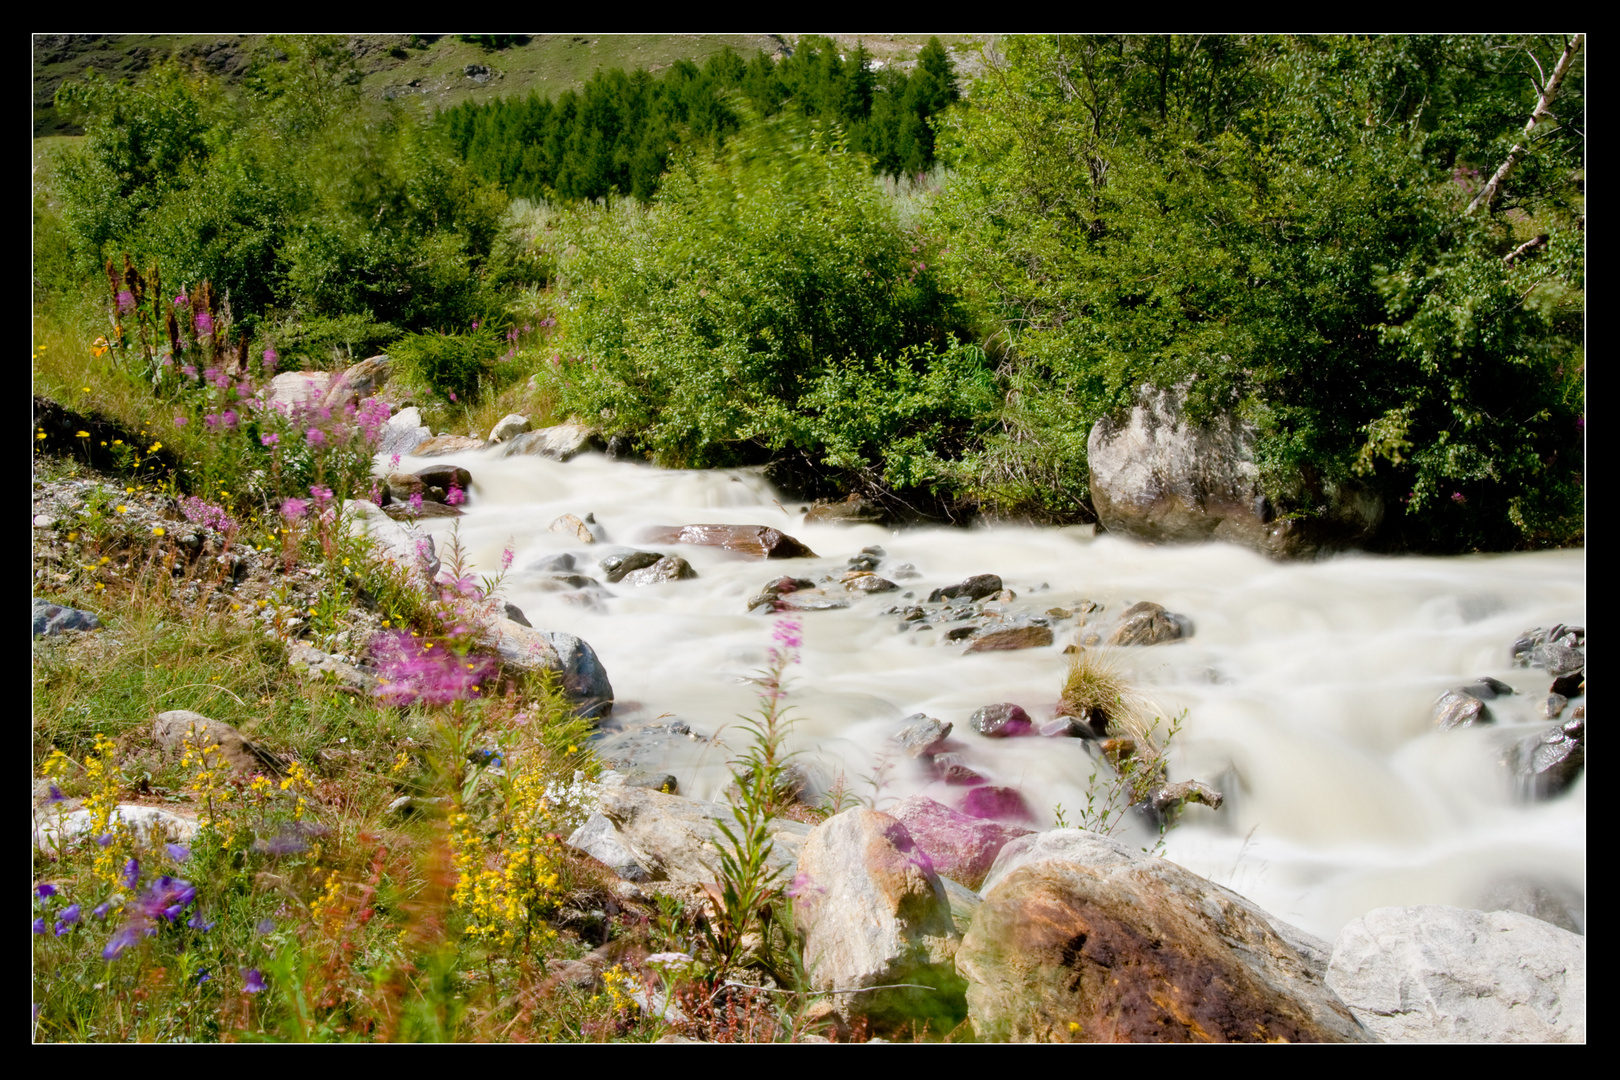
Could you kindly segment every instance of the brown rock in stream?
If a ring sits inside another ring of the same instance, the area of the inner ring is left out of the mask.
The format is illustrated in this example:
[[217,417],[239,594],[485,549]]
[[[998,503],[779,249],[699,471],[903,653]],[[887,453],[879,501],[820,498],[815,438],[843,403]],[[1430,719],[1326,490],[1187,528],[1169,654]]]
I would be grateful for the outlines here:
[[1036,625],[1026,625],[985,630],[973,638],[966,651],[970,653],[975,652],[998,651],[1050,646],[1055,639],[1051,627]]
[[709,524],[695,524],[683,526],[656,527],[643,536],[646,542],[657,544],[682,543],[704,546],[718,546],[744,554],[762,558],[816,558],[816,554],[802,543],[772,527],[741,525]]

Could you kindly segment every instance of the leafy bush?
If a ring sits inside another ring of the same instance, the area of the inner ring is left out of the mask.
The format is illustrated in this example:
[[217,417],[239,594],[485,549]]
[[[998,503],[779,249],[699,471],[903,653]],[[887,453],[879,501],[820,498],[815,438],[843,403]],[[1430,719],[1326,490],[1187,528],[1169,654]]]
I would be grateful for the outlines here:
[[480,381],[490,370],[492,362],[499,349],[499,338],[490,330],[479,328],[467,333],[417,333],[398,339],[389,346],[388,353],[406,380],[430,387],[447,396],[471,398],[479,389]]
[[[565,256],[561,274],[568,303],[562,319],[562,375],[574,412],[636,433],[647,449],[668,464],[707,466],[759,460],[808,440],[818,448],[825,435],[801,421],[820,378],[853,380],[879,357],[904,357],[905,364],[926,371],[925,349],[948,349],[962,318],[935,278],[924,239],[902,233],[861,160],[823,133],[799,122],[763,121],[740,136],[718,161],[687,157],[646,212],[628,204],[575,211],[569,230],[574,245]],[[846,462],[869,444],[866,433],[850,432],[842,456]],[[886,365],[887,379],[898,380],[898,369]]]

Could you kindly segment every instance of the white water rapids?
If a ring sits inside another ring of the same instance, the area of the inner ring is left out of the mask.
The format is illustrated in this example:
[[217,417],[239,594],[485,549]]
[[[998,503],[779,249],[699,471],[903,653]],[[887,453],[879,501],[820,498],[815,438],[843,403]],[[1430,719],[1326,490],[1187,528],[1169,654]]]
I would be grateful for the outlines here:
[[[1092,624],[1104,632],[1130,602],[1149,599],[1192,620],[1192,637],[1165,645],[1109,650],[1128,677],[1169,716],[1187,710],[1171,752],[1170,779],[1205,779],[1228,797],[1220,811],[1190,805],[1167,841],[1166,857],[1247,896],[1272,913],[1331,940],[1346,922],[1376,907],[1428,903],[1475,907],[1491,881],[1522,877],[1585,893],[1585,775],[1561,798],[1531,805],[1516,800],[1495,757],[1508,732],[1520,737],[1548,726],[1532,714],[1551,680],[1543,671],[1511,667],[1508,646],[1526,628],[1587,621],[1584,550],[1449,558],[1344,556],[1313,563],[1279,564],[1234,546],[1152,547],[1086,530],[1018,527],[906,529],[806,524],[755,471],[670,471],[586,454],[568,463],[475,451],[429,459],[406,457],[401,471],[453,462],[474,476],[458,535],[474,569],[494,573],[509,543],[516,555],[502,592],[539,628],[576,634],[594,647],[616,690],[610,729],[681,719],[705,737],[719,732],[725,747],[694,741],[659,768],[677,775],[682,795],[714,799],[730,779],[724,764],[747,743],[736,717],[756,710],[758,688],[747,680],[765,665],[774,619],[746,613],[749,598],[782,574],[821,580],[869,544],[885,549],[880,576],[909,561],[922,577],[899,584],[918,596],[978,573],[998,573],[1019,596],[1013,607],[1035,613],[1086,598],[1106,606]],[[991,783],[1018,788],[1045,828],[1059,803],[1073,823],[1096,765],[1079,738],[983,738],[967,720],[982,705],[1013,701],[1041,722],[1057,704],[1079,620],[1055,621],[1052,647],[968,655],[937,631],[904,634],[883,610],[908,601],[889,593],[852,596],[848,610],[804,612],[802,662],[791,670],[792,742],[826,779],[842,772],[857,795],[873,796],[868,778],[888,759],[877,806],[916,792],[956,806],[968,789],[945,786],[896,753],[890,737],[901,719],[919,711],[955,724],[952,741]],[[606,585],[612,596],[596,611],[539,587],[543,574],[524,570],[542,556],[571,551],[580,574],[603,579],[595,563],[602,549],[620,545],[684,556],[699,579],[647,586]],[[724,523],[773,526],[809,545],[820,558],[760,561],[711,547],[641,543],[649,526]],[[1518,694],[1491,702],[1496,726],[1437,732],[1431,710],[1439,693],[1488,674],[1511,684]],[[592,546],[546,528],[560,514],[594,515],[605,541]],[[452,520],[425,521],[445,557]]]

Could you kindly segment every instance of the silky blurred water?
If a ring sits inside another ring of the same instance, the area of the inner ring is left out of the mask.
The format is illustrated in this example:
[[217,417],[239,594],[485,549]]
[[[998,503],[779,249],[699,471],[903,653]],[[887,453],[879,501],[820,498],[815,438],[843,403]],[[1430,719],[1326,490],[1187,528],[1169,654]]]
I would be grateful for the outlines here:
[[[1109,652],[1167,718],[1187,710],[1171,756],[1171,779],[1206,779],[1227,796],[1221,811],[1192,806],[1169,836],[1165,856],[1249,897],[1274,914],[1330,939],[1348,921],[1376,907],[1428,903],[1475,907],[1491,881],[1519,877],[1585,892],[1585,780],[1558,800],[1528,806],[1516,800],[1495,758],[1505,739],[1547,726],[1532,715],[1551,679],[1509,664],[1509,644],[1527,627],[1586,622],[1584,550],[1442,558],[1343,556],[1315,563],[1279,564],[1233,546],[1152,547],[1072,528],[892,529],[805,524],[755,470],[673,471],[586,455],[567,463],[475,451],[431,459],[405,458],[403,470],[451,462],[474,476],[458,535],[472,567],[491,573],[509,545],[516,555],[503,592],[538,628],[572,632],[593,645],[617,692],[610,730],[678,718],[725,745],[693,742],[665,764],[688,796],[716,797],[729,779],[724,760],[744,745],[737,718],[759,704],[750,677],[766,664],[773,618],[746,614],[747,600],[780,575],[821,579],[869,544],[885,549],[880,577],[909,561],[922,576],[900,584],[918,596],[976,573],[998,573],[1032,614],[1087,598],[1105,606],[1092,625],[1104,631],[1129,603],[1150,599],[1192,620],[1190,640]],[[919,711],[955,724],[954,743],[989,782],[1018,788],[1045,827],[1059,803],[1073,822],[1096,764],[1080,739],[986,739],[971,732],[967,716],[985,703],[1017,702],[1039,721],[1053,714],[1078,621],[1057,622],[1052,647],[970,655],[939,632],[902,633],[882,611],[906,600],[890,593],[852,597],[848,610],[803,613],[803,661],[792,669],[793,741],[823,786],[841,774],[851,788],[884,804],[915,792],[957,805],[967,789],[946,786],[894,752],[889,736],[902,718]],[[595,560],[617,544],[682,555],[699,578],[650,586],[610,585],[598,611],[544,588],[545,574],[525,569],[547,554],[572,552],[579,573],[603,580]],[[762,562],[714,548],[639,543],[648,526],[723,523],[773,526],[811,546],[820,558]],[[1511,684],[1519,693],[1491,703],[1496,727],[1436,732],[1431,707],[1440,692],[1487,674]],[[604,537],[595,546],[546,529],[555,518],[592,513]],[[443,556],[453,521],[428,520]]]

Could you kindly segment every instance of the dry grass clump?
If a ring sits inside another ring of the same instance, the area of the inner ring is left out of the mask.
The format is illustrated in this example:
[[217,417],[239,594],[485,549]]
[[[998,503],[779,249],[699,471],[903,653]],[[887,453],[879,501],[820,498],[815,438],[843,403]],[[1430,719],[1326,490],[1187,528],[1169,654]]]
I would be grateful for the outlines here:
[[1073,654],[1057,708],[1057,715],[1074,717],[1086,723],[1096,735],[1105,739],[1129,739],[1133,751],[1144,764],[1161,765],[1164,751],[1160,745],[1158,728],[1164,712],[1132,686],[1116,661],[1100,650],[1081,648]]

